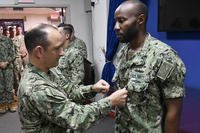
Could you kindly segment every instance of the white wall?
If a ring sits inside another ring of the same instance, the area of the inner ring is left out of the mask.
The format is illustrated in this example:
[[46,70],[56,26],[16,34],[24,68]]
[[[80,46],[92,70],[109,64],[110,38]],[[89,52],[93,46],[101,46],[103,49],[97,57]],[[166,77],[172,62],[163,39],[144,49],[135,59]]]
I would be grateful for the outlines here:
[[18,0],[0,0],[0,7],[66,7],[69,0],[32,0],[35,2],[32,4],[20,4],[19,5]]
[[[70,22],[68,21],[66,21],[74,25],[75,31],[75,35],[80,38],[86,43],[87,47],[88,54],[88,58],[92,63],[93,61],[93,47],[92,30],[91,20],[92,18],[91,13],[86,13],[84,7],[84,0],[69,0],[68,3],[69,7],[68,7],[70,11]],[[67,15],[69,15],[68,13]]]
[[26,21],[24,21],[24,30],[26,31],[33,26],[39,23],[46,23],[56,25],[58,25],[58,22],[53,22],[47,20],[49,19],[46,19],[50,16],[47,14],[39,14],[35,15],[37,14],[33,15],[35,14],[29,15],[31,14],[26,15],[22,14],[23,15],[10,14],[8,15],[4,14],[0,14],[0,19],[24,19],[26,16]]
[[48,16],[40,15],[28,15],[26,19],[28,20],[23,22],[25,23],[24,24],[25,30],[27,30],[31,28],[33,28],[31,27],[39,23],[49,23],[47,19]]
[[107,32],[107,27],[108,9],[108,0],[96,0],[97,2],[94,7],[92,13],[93,23],[93,35],[94,41],[93,45],[94,57],[94,62],[96,70],[95,71],[96,80],[100,79],[101,77],[102,70],[105,63],[105,56],[102,51],[101,48],[106,48]]

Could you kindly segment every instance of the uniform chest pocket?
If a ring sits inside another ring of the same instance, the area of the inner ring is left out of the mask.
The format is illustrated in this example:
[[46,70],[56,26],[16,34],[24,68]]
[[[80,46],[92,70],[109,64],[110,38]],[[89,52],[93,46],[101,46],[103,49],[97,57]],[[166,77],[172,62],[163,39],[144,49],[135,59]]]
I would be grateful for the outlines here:
[[148,99],[148,94],[149,80],[148,75],[147,75],[143,73],[133,72],[135,73],[130,73],[129,78],[130,80],[128,82],[127,87],[129,95],[128,99],[128,103],[129,102],[133,105],[142,105],[146,103]]

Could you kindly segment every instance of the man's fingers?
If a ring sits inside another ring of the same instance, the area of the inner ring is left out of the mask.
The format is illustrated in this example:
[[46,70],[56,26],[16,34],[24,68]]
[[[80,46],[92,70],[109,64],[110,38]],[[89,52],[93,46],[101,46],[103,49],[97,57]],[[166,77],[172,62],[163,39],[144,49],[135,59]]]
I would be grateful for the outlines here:
[[109,86],[110,86],[105,80],[101,79],[100,81],[102,85]]
[[105,93],[109,91],[109,87],[103,86],[102,87],[100,90],[100,92]]
[[123,98],[125,98],[129,95],[125,94],[124,93]]

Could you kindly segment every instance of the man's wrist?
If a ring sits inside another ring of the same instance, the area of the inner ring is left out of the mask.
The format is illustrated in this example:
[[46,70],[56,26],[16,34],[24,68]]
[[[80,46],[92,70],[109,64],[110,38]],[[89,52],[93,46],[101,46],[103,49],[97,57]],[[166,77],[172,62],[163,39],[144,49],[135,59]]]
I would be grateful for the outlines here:
[[91,92],[95,92],[94,85],[91,85],[90,90],[91,88]]

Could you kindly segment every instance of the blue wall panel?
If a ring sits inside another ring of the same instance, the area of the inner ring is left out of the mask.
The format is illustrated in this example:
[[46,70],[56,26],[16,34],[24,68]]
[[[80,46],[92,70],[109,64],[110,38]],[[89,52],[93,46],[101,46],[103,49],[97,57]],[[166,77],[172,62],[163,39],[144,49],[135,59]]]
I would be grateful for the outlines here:
[[180,133],[199,133],[200,131],[200,114],[199,116],[200,108],[200,32],[176,32],[172,33],[166,32],[158,32],[158,0],[148,0],[149,16],[147,24],[147,31],[153,36],[168,44],[169,45],[177,51],[179,55],[182,59],[186,66],[187,71],[186,74],[185,84],[186,88],[186,97],[184,98],[182,114],[181,116]]

